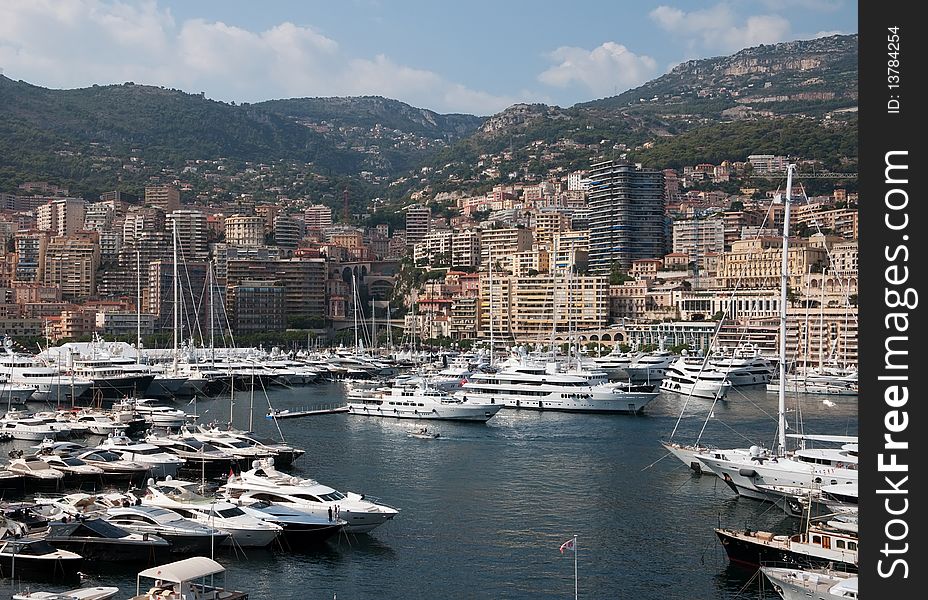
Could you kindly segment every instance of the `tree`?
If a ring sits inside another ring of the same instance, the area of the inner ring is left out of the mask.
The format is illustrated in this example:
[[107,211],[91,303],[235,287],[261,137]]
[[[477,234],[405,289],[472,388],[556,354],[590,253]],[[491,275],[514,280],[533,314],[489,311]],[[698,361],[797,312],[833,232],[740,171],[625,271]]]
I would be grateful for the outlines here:
[[611,285],[620,285],[627,281],[634,279],[626,274],[626,273],[617,262],[612,262],[610,270],[609,281]]

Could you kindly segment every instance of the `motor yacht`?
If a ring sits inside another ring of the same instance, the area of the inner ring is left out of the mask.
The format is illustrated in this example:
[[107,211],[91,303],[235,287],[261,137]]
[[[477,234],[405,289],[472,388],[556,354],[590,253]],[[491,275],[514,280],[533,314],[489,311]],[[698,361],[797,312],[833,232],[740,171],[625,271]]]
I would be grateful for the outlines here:
[[660,389],[686,396],[724,400],[733,384],[727,378],[726,374],[708,365],[703,358],[683,355],[667,368],[660,385]]
[[143,398],[129,398],[114,404],[113,409],[120,409],[131,410],[138,413],[150,424],[154,427],[174,429],[182,427],[186,422],[189,416],[182,410],[153,403],[151,399]]
[[101,442],[95,449],[113,452],[125,460],[147,466],[152,477],[159,478],[164,478],[168,476],[176,476],[179,469],[185,464],[186,460],[170,452],[165,451],[162,447],[152,444],[136,441],[124,435],[111,435]]
[[171,544],[171,552],[175,554],[211,554],[211,549],[225,542],[229,537],[228,533],[182,516],[177,512],[161,507],[141,505],[130,505],[109,508],[105,516],[106,520],[128,531],[152,534],[166,539]]
[[185,460],[184,468],[199,471],[204,471],[209,474],[227,473],[237,461],[235,456],[208,443],[198,440],[192,436],[164,435],[152,432],[145,437],[145,442],[159,447],[163,450],[174,454]]
[[279,504],[327,518],[329,509],[337,510],[338,516],[347,522],[346,531],[350,533],[367,533],[395,517],[399,510],[353,492],[341,492],[311,479],[296,478],[276,470],[271,460],[256,461],[253,468],[229,479],[221,489],[226,496],[248,503],[259,501]]
[[372,390],[350,390],[347,395],[348,413],[356,415],[378,417],[486,422],[498,413],[503,404],[495,404],[475,396],[469,398],[456,394],[452,395],[437,389],[420,386],[396,386]]
[[511,363],[494,373],[476,373],[453,395],[461,400],[486,402],[511,408],[581,412],[620,413],[638,413],[658,394],[654,392],[620,383],[603,383],[591,385],[590,373],[560,373],[555,363],[535,364],[523,359],[517,363]]
[[217,427],[198,426],[197,430],[204,433],[219,432],[227,434],[259,448],[271,451],[274,455],[274,464],[285,467],[289,466],[297,459],[305,453],[305,450],[293,447],[282,442],[258,435],[253,432],[249,432],[233,429],[221,430]]
[[859,596],[859,576],[853,573],[838,571],[831,569],[801,569],[767,566],[763,565],[759,568],[773,586],[775,591],[785,600],[805,600],[809,598],[815,598],[821,600],[857,600]]
[[64,474],[64,483],[77,483],[75,484],[87,483],[102,484],[104,471],[99,467],[89,464],[81,459],[76,457],[68,456],[62,456],[50,453],[41,453],[36,456],[54,469]]
[[155,506],[172,510],[185,517],[229,533],[231,537],[223,544],[244,547],[265,547],[272,543],[283,529],[281,526],[251,515],[227,501],[208,498],[197,492],[197,483],[169,478],[157,481],[150,479],[145,487],[141,500],[142,505]]
[[84,558],[96,561],[114,561],[123,562],[128,561],[148,563],[161,560],[168,556],[170,545],[166,540],[155,535],[132,533],[100,518],[87,518],[51,522],[43,538],[51,545],[62,550],[79,551]]
[[9,574],[10,578],[54,582],[75,582],[80,580],[79,574],[84,564],[84,558],[79,554],[71,551],[58,549],[41,537],[25,536],[16,538],[10,537],[0,539],[0,569],[4,575]]
[[78,453],[76,457],[90,465],[100,468],[103,472],[104,481],[123,481],[139,483],[143,482],[150,470],[148,465],[139,462],[127,460],[117,453],[104,450],[93,449]]

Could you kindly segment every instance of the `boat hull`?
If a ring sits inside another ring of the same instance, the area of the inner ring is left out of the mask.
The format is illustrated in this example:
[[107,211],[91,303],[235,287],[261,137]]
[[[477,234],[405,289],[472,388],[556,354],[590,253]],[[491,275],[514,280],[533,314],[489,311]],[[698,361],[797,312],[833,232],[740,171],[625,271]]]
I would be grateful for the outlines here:
[[416,408],[403,406],[389,408],[375,407],[365,404],[359,404],[348,402],[348,414],[372,417],[379,417],[403,419],[463,421],[478,422],[485,422],[497,414],[503,405],[452,406],[420,411]]
[[133,562],[149,564],[157,564],[166,560],[170,553],[170,546],[161,539],[161,543],[135,542],[121,542],[117,540],[108,540],[101,542],[99,538],[58,538],[49,536],[45,539],[53,546],[59,549],[75,552],[88,560],[90,565],[95,561],[104,561]]
[[84,565],[83,557],[75,558],[60,558],[48,559],[19,555],[15,555],[15,566],[13,555],[2,553],[0,557],[0,576],[16,580],[21,579],[57,583],[64,583],[80,581],[79,573]]
[[[763,540],[757,539],[746,539],[726,530],[716,530],[717,535],[729,558],[733,562],[751,567],[758,567],[762,564],[776,564],[796,568],[822,568],[834,566],[834,560],[795,552],[774,543],[767,543]],[[857,572],[857,565],[852,563],[840,563],[842,568],[850,572]]]

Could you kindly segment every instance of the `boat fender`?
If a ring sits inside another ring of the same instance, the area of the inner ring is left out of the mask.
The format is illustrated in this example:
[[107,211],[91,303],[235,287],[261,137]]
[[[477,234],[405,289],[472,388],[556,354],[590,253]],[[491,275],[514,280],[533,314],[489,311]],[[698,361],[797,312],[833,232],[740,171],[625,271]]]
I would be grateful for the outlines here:
[[742,468],[740,469],[739,470],[739,475],[745,477],[753,477],[756,475],[756,471],[754,469],[748,468]]

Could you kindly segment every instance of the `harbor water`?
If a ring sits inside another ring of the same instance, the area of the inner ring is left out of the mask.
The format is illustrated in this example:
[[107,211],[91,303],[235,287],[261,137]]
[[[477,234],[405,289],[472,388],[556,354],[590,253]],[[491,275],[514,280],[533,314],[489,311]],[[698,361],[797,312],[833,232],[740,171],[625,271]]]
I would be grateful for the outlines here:
[[[670,438],[686,398],[665,391],[638,416],[578,414],[505,409],[485,424],[428,421],[428,428],[441,434],[436,440],[408,436],[421,422],[337,414],[275,421],[265,418],[268,409],[300,409],[343,402],[345,387],[337,382],[298,388],[236,393],[233,403],[226,397],[198,401],[196,409],[201,421],[228,421],[231,407],[235,427],[247,428],[251,407],[254,430],[307,450],[290,472],[334,487],[366,494],[400,509],[399,516],[367,535],[344,536],[302,553],[253,549],[217,552],[216,557],[226,568],[226,586],[248,592],[253,600],[290,598],[325,599],[488,598],[565,599],[574,595],[574,554],[558,551],[562,543],[577,535],[578,597],[594,599],[720,599],[776,597],[767,582],[760,582],[751,570],[730,564],[712,529],[717,526],[795,532],[800,525],[772,505],[738,497],[715,476],[697,476],[658,443]],[[775,444],[777,396],[762,389],[733,389],[724,403],[690,399],[673,439],[691,444],[703,427],[702,442],[721,447]],[[790,432],[857,435],[857,397],[788,397]],[[116,565],[90,575],[84,585],[119,586],[121,599],[135,594],[137,568]],[[28,587],[51,590],[55,587],[0,580],[2,597]],[[3,451],[29,447],[27,442],[4,443]],[[194,404],[182,406],[193,414]]]

